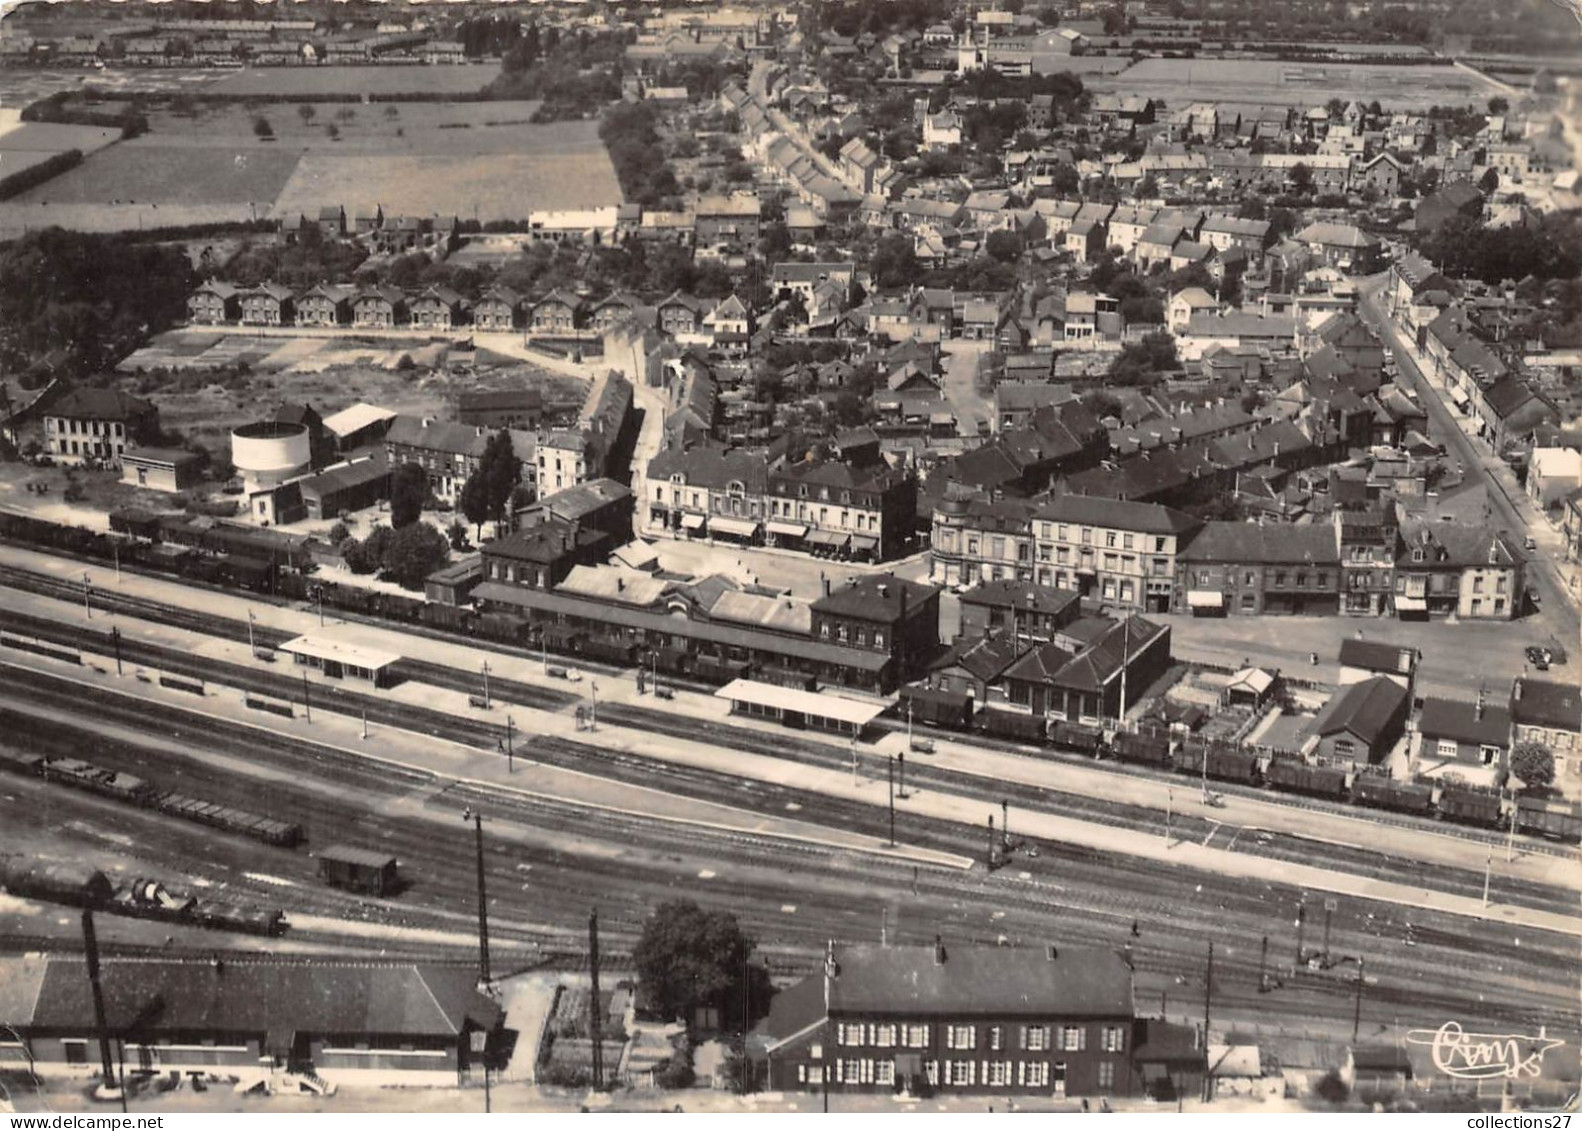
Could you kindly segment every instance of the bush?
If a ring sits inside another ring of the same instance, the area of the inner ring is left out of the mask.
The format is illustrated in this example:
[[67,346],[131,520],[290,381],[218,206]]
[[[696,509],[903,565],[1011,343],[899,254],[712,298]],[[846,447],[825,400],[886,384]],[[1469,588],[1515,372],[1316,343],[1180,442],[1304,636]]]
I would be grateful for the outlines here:
[[345,542],[350,535],[349,529],[344,522],[337,522],[330,529],[327,536],[329,542],[333,545],[338,546]]
[[1315,1093],[1322,1099],[1332,1104],[1339,1105],[1344,1103],[1350,1098],[1350,1088],[1335,1069],[1330,1069],[1315,1086]]
[[693,1050],[690,1038],[684,1035],[678,1041],[675,1051],[671,1057],[656,1067],[654,1071],[655,1084],[661,1089],[672,1090],[689,1088],[694,1085],[696,1078],[693,1062]]
[[266,117],[260,115],[254,119],[252,128],[255,136],[261,139],[271,139],[275,136],[272,126]]
[[83,161],[81,150],[73,149],[62,153],[55,154],[44,161],[0,179],[0,200],[10,199],[67,171]]

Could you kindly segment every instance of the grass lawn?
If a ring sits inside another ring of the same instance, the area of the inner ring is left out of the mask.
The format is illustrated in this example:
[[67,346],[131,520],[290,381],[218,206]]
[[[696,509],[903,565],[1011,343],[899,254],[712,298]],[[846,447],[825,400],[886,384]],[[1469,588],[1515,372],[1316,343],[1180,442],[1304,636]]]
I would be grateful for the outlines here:
[[227,143],[204,148],[160,145],[153,136],[133,142],[122,143],[90,156],[79,166],[15,198],[17,204],[103,204],[124,203],[170,205],[258,204],[261,213],[275,198],[294,172],[300,153],[253,144],[245,146]]

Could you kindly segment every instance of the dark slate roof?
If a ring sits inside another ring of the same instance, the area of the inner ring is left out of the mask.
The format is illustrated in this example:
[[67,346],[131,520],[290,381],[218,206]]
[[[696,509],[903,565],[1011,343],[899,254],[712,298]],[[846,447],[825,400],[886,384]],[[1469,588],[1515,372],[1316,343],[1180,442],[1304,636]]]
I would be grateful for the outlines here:
[[[493,1028],[502,1017],[499,1005],[476,992],[476,973],[468,969],[368,962],[283,963],[229,961],[222,963],[106,958],[101,963],[107,1026],[113,1031],[182,1035],[247,1032],[269,1033],[271,1046],[295,1033],[438,1037],[452,1037],[472,1027]],[[88,1032],[94,1024],[94,1009],[83,960],[76,956],[49,956],[30,1018],[10,1018],[26,1027]]]
[[960,599],[963,604],[976,604],[996,608],[1012,607],[1042,614],[1059,614],[1081,599],[1076,591],[1011,579],[984,582],[961,594]]
[[997,634],[990,636],[958,639],[947,651],[928,666],[930,671],[939,671],[959,666],[976,678],[989,682],[997,680],[1017,659],[1022,651],[1015,639],[1008,634]]
[[1345,686],[1333,696],[1318,713],[1310,727],[1311,733],[1322,736],[1343,732],[1352,733],[1372,746],[1381,740],[1392,716],[1402,707],[1407,695],[1406,689],[1381,675]]
[[1269,526],[1239,521],[1209,521],[1193,536],[1181,554],[1182,561],[1260,564],[1288,564],[1339,565],[1339,549],[1333,528],[1327,524],[1315,525],[1279,525]]
[[1514,681],[1509,711],[1517,725],[1532,725],[1582,734],[1582,693],[1576,685],[1526,678],[1519,678]]
[[1489,705],[1481,707],[1475,702],[1434,697],[1428,697],[1424,701],[1417,728],[1426,739],[1447,738],[1461,742],[1504,747],[1510,742],[1511,715],[1504,707]]
[[607,537],[601,532],[589,529],[580,529],[572,522],[553,517],[531,527],[518,530],[503,538],[494,539],[484,545],[483,552],[488,556],[497,556],[514,560],[545,564],[560,560],[577,548],[589,546]]
[[1187,533],[1201,525],[1199,520],[1188,514],[1160,505],[1088,496],[1066,494],[1051,497],[1039,503],[1033,516],[1037,519],[1057,522],[1076,523],[1155,534]]
[[[1379,672],[1388,672],[1407,675],[1416,669],[1418,656],[1415,649],[1400,645],[1354,638],[1348,638],[1342,641],[1339,651],[1339,661],[1341,665]],[[1401,656],[1404,651],[1409,654],[1406,666],[1402,666]]]
[[647,480],[653,483],[666,483],[675,474],[683,475],[686,484],[722,489],[731,481],[741,481],[747,494],[762,494],[768,487],[768,463],[763,454],[709,446],[689,450],[673,447],[660,452],[648,463]]
[[943,961],[937,961],[934,946],[880,946],[869,944],[837,945],[832,949],[836,975],[829,983],[830,1013],[937,1014],[996,1016],[1132,1017],[1134,1013],[1132,971],[1119,953],[1101,948],[1060,947],[1048,948],[942,945]]
[[157,411],[150,402],[118,390],[87,387],[72,390],[51,405],[43,414],[59,418],[116,421],[125,421]]
[[904,600],[906,609],[910,612],[940,592],[939,588],[899,578],[891,572],[853,578],[850,584],[833,588],[830,594],[819,598],[813,605],[814,611],[819,614],[850,617],[873,621],[894,622],[900,618]]

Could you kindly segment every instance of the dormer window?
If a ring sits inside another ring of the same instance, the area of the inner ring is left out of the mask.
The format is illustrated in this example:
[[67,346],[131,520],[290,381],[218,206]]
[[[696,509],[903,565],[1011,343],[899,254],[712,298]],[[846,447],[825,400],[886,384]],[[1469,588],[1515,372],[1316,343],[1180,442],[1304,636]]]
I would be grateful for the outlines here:
[[1420,548],[1415,548],[1412,552],[1412,559],[1414,563],[1420,563],[1424,561],[1424,551]]

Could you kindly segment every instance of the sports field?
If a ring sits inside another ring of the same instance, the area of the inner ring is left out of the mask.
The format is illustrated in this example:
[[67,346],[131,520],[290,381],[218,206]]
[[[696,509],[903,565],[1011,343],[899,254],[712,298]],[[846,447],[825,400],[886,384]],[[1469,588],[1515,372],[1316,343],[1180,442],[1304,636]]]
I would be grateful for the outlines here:
[[1335,64],[1246,59],[1149,59],[1142,60],[1118,74],[1089,76],[1085,81],[1091,90],[1163,98],[1172,111],[1198,101],[1304,106],[1321,105],[1332,98],[1370,102],[1377,99],[1386,110],[1422,110],[1434,105],[1481,105],[1503,89],[1474,71],[1450,65]]
[[469,94],[479,91],[500,74],[499,63],[483,64],[331,66],[246,68],[221,79],[210,88],[215,92],[269,96],[340,94],[395,96],[406,94]]

